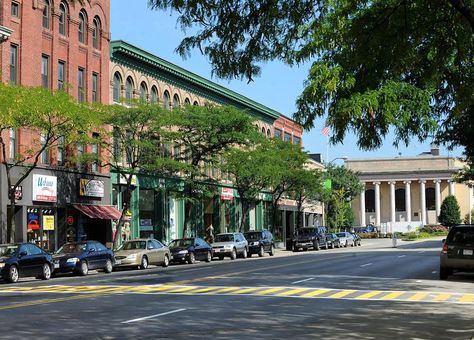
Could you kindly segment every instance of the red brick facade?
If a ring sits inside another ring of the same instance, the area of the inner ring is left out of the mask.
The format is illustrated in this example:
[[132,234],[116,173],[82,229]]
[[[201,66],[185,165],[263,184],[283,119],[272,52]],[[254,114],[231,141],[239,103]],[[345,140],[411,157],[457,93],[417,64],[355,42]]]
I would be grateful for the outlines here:
[[273,124],[274,130],[274,137],[276,137],[279,131],[281,134],[280,138],[291,142],[295,144],[299,144],[303,146],[302,140],[303,130],[302,126],[297,123],[293,120],[285,116],[281,115]]

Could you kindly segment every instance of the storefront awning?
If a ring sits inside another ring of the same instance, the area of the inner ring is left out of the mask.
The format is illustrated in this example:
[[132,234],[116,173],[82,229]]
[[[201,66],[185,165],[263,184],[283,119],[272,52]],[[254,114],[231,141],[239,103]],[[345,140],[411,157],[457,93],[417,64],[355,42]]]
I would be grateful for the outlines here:
[[104,219],[111,219],[116,220],[120,219],[121,213],[119,210],[112,206],[100,205],[91,205],[73,204],[74,207],[83,213],[87,216],[91,218]]

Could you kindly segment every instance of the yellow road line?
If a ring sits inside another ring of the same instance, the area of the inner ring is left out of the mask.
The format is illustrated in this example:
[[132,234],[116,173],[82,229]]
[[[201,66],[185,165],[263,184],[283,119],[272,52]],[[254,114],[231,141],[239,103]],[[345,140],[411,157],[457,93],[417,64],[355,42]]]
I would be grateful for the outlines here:
[[452,295],[453,294],[441,293],[437,295],[433,300],[434,301],[445,301],[449,299]]
[[464,294],[459,300],[459,302],[474,302],[474,294]]
[[419,292],[421,293],[416,293],[407,299],[409,301],[418,301],[423,299],[429,294],[427,293],[423,293]]
[[354,298],[357,299],[369,299],[373,297],[382,293],[384,292],[380,291],[371,291],[373,292],[368,292],[363,294],[356,297]]
[[284,290],[286,288],[269,288],[271,289],[267,289],[256,293],[256,294],[261,295],[269,294]]
[[247,288],[239,290],[233,292],[233,294],[243,294],[253,292],[257,290],[261,289],[261,287],[256,287],[252,288]]
[[227,293],[242,289],[241,287],[228,287],[224,288],[218,289],[212,292],[207,293],[209,294],[212,294]]
[[303,297],[312,297],[320,295],[325,293],[328,292],[332,291],[334,289],[320,289],[307,293],[300,295]]
[[284,296],[295,295],[301,292],[303,292],[308,290],[311,288],[299,288],[297,289],[291,289],[285,292],[281,293],[277,293],[276,295],[280,296]]
[[184,292],[192,290],[199,288],[200,287],[192,286],[190,287],[183,287],[175,289],[173,289],[166,292],[168,293],[177,293]]
[[207,287],[205,288],[198,289],[196,290],[190,292],[192,293],[203,293],[209,291],[214,290],[217,288],[215,287]]
[[392,292],[380,298],[382,300],[390,300],[395,299],[404,294],[404,292]]
[[73,296],[63,297],[65,298],[46,299],[30,301],[22,303],[12,304],[10,305],[0,306],[0,310],[5,310],[17,308],[26,307],[37,305],[41,305],[53,303],[69,301],[81,299],[105,296],[106,296],[110,294],[88,294],[84,295],[79,295]]
[[356,290],[343,290],[341,291],[328,296],[328,298],[333,299],[339,299],[344,297],[348,295],[356,292]]

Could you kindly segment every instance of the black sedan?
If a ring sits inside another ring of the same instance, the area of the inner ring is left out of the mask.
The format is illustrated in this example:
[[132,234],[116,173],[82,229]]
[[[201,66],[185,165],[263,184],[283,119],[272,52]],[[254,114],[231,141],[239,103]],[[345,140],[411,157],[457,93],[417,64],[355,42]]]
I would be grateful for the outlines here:
[[332,249],[337,247],[337,248],[341,247],[341,245],[339,237],[334,233],[331,233],[326,235],[326,240],[328,247]]
[[46,280],[50,279],[53,269],[53,261],[52,256],[34,244],[30,243],[21,243],[19,244],[6,244],[0,245],[0,272],[3,279],[10,283],[16,283],[20,277],[27,277],[32,276]]
[[177,239],[172,241],[168,246],[170,250],[172,258],[172,262],[180,262],[182,263],[187,262],[191,264],[194,264],[196,260],[204,260],[207,262],[211,262],[213,255],[213,249],[207,242],[200,238],[196,237],[197,238],[191,238]]
[[115,261],[113,252],[102,244],[96,241],[84,241],[82,242],[66,243],[54,254],[54,263],[55,271],[63,273],[72,272],[84,276],[88,274],[89,270],[94,269],[103,269],[107,274],[112,272]]

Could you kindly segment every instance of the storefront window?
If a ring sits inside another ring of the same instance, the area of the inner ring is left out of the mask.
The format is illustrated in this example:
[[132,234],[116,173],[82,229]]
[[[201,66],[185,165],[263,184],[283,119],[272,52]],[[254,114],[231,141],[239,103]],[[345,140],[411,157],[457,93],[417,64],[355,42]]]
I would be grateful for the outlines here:
[[155,191],[152,189],[140,189],[139,196],[139,217],[140,233],[140,237],[149,237],[153,232],[153,227],[155,224]]
[[55,210],[53,209],[27,208],[27,241],[33,243],[47,251],[52,252],[56,250],[55,233],[55,218],[56,220]]

